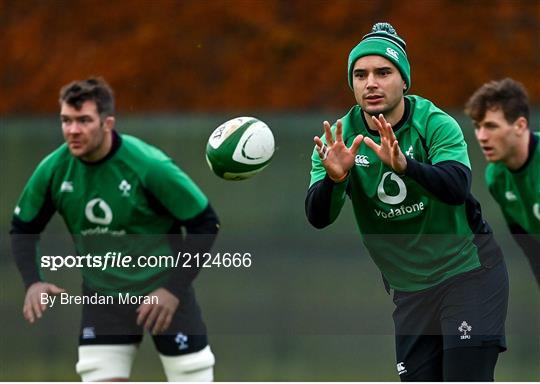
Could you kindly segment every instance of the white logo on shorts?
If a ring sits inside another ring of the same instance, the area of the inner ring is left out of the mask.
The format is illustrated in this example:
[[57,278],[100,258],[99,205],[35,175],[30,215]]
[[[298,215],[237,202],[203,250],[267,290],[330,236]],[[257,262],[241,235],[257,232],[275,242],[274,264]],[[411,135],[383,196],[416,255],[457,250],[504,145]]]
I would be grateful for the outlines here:
[[85,339],[92,339],[96,338],[95,331],[94,327],[84,327],[82,333],[82,338]]
[[183,350],[188,348],[188,336],[187,336],[181,332],[177,334],[175,338],[175,341],[178,345],[179,350]]
[[407,372],[406,368],[405,367],[404,362],[399,362],[396,367],[397,369],[398,375],[401,375]]
[[466,339],[471,339],[471,336],[466,333],[469,332],[472,330],[472,326],[468,325],[469,324],[465,321],[464,320],[458,328],[458,331],[463,333],[464,334],[459,337],[463,340]]

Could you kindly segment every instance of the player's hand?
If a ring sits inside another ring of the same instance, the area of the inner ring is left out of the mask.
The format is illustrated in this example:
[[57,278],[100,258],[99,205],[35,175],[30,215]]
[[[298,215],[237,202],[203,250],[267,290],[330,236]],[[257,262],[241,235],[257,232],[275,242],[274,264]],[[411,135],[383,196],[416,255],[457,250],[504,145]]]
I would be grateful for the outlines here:
[[165,288],[158,288],[146,296],[156,296],[158,304],[141,304],[137,310],[138,314],[137,321],[137,325],[143,325],[143,327],[155,335],[166,331],[170,325],[172,318],[180,303],[178,298]]
[[323,121],[324,132],[326,144],[317,136],[314,137],[314,142],[318,153],[329,177],[335,182],[342,182],[347,176],[349,171],[355,163],[355,157],[359,147],[363,139],[363,135],[358,135],[354,140],[350,148],[347,148],[343,141],[342,128],[342,121],[337,119],[335,135],[336,133],[335,141],[332,135],[331,127],[328,121]]
[[379,145],[374,142],[371,138],[367,137],[364,140],[367,146],[373,150],[381,160],[385,164],[393,169],[398,174],[403,174],[407,167],[407,161],[399,146],[399,144],[396,138],[391,125],[386,120],[381,113],[378,118],[372,115],[372,119],[379,133],[381,140],[381,144]]
[[47,308],[46,304],[41,304],[41,298],[43,293],[50,295],[57,295],[66,291],[62,288],[60,288],[53,284],[44,282],[35,282],[27,289],[23,306],[23,314],[25,319],[32,324],[42,317],[43,313]]

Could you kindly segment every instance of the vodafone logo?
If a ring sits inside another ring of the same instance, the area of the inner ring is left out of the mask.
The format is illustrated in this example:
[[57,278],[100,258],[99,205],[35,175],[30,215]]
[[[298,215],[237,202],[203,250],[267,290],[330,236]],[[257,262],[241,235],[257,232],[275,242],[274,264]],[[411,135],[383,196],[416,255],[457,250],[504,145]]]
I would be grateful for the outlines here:
[[[393,172],[385,172],[379,184],[377,189],[378,197],[381,201],[388,204],[395,205],[399,204],[404,201],[407,195],[407,191],[406,186],[402,179]],[[387,194],[384,188],[385,181],[388,176],[390,176],[390,179],[396,183],[399,189],[398,195],[391,196]]]
[[540,221],[540,203],[535,203],[533,206],[533,213],[536,218]]
[[[386,172],[383,175],[377,189],[378,198],[379,198],[381,202],[394,206],[381,209],[375,208],[374,212],[377,218],[388,220],[401,219],[408,216],[411,217],[419,215],[426,209],[426,203],[420,200],[414,203],[407,205],[401,204],[407,196],[407,189],[405,184],[399,176],[392,172]],[[384,188],[388,176],[390,177],[390,181],[386,183],[388,185],[391,181],[397,185],[398,189],[397,195],[395,192],[395,188],[392,188],[394,194],[389,195]]]
[[95,224],[103,225],[107,225],[111,223],[113,216],[112,211],[108,204],[103,200],[99,198],[95,198],[88,202],[85,208],[85,215],[87,219],[91,222]]

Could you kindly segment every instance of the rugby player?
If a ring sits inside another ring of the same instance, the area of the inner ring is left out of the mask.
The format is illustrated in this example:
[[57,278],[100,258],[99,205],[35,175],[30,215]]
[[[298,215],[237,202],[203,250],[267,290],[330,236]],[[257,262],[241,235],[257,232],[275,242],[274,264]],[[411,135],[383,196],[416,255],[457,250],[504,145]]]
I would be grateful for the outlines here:
[[[60,91],[60,117],[65,143],[46,157],[36,168],[24,189],[17,204],[12,221],[12,250],[26,289],[23,311],[26,320],[35,324],[47,308],[41,300],[42,296],[62,294],[65,290],[42,278],[36,253],[39,236],[55,212],[60,214],[73,238],[79,255],[101,255],[122,249],[126,255],[172,255],[178,240],[183,240],[183,248],[204,252],[210,248],[218,232],[218,219],[207,198],[194,182],[162,151],[132,136],[121,134],[115,130],[114,92],[102,78],[91,78],[66,84]],[[154,268],[86,268],[82,270],[84,296],[126,293],[154,298],[137,305],[121,304],[82,304],[82,320],[76,369],[83,381],[120,381],[129,379],[132,363],[145,329],[150,331],[168,381],[213,381],[214,356],[208,344],[206,330],[192,285],[198,268],[174,268],[162,266]],[[181,233],[183,227],[188,235],[184,238],[172,235]]]
[[315,147],[312,157],[311,181],[306,200],[306,211],[309,222],[317,228],[324,228],[336,220],[348,195],[351,201],[363,242],[381,272],[388,290],[393,289],[397,373],[402,381],[493,381],[498,354],[506,349],[504,328],[508,299],[508,277],[501,250],[494,240],[491,229],[482,217],[480,206],[470,192],[471,172],[467,149],[460,127],[455,120],[428,100],[419,96],[405,95],[411,85],[411,73],[405,42],[389,23],[377,23],[350,52],[348,63],[348,82],[358,103],[331,127],[327,121],[323,122],[324,136],[314,138]]
[[529,107],[527,93],[523,85],[510,78],[506,78],[499,81],[491,81],[481,86],[467,102],[465,112],[474,122],[476,137],[486,159],[489,163],[486,169],[485,176],[490,193],[500,206],[510,231],[527,258],[538,285],[540,288],[540,146],[538,145],[540,133],[532,131],[529,125]]

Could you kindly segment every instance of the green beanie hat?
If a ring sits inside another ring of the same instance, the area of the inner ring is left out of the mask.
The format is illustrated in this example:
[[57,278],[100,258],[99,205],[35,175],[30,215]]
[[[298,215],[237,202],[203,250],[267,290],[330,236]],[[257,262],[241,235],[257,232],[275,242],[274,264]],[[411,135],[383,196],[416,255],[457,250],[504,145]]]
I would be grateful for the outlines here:
[[352,82],[353,77],[352,74],[355,62],[362,57],[370,55],[376,55],[384,57],[393,63],[400,72],[406,84],[406,92],[410,87],[411,82],[410,65],[407,57],[406,48],[406,44],[404,40],[398,36],[394,28],[388,23],[376,23],[373,27],[371,32],[364,36],[359,44],[350,51],[348,62],[348,78],[349,86],[353,89]]

